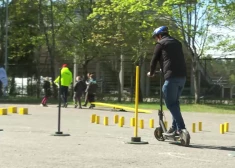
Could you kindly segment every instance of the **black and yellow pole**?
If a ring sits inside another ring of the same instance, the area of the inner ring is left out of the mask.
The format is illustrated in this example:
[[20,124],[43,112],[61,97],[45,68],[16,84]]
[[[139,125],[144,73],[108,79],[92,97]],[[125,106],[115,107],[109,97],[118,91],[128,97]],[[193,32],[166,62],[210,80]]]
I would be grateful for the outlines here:
[[135,92],[135,122],[134,133],[134,137],[131,137],[131,142],[126,142],[129,144],[148,144],[148,142],[145,142],[141,141],[141,137],[138,136],[138,112],[139,96],[139,73],[140,75],[139,70],[139,66],[136,66],[136,77]]
[[54,136],[70,136],[70,134],[65,134],[62,132],[61,131],[61,77],[62,79],[61,74],[61,70],[60,68],[59,81],[59,94],[58,105],[59,103],[58,108],[58,130],[53,134],[51,135]]

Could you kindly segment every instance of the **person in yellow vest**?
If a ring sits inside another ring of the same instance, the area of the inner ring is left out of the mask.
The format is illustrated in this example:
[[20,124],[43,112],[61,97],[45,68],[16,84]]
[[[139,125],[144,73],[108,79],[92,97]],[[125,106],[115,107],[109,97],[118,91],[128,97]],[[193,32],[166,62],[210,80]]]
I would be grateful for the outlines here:
[[[72,81],[72,73],[69,69],[67,64],[63,64],[62,66],[61,73],[61,86],[60,90],[61,98],[63,102],[63,107],[65,107],[66,108],[68,104],[67,101],[68,91],[68,87],[71,85]],[[60,76],[59,76],[55,79],[54,83],[58,86],[59,86],[59,82]]]

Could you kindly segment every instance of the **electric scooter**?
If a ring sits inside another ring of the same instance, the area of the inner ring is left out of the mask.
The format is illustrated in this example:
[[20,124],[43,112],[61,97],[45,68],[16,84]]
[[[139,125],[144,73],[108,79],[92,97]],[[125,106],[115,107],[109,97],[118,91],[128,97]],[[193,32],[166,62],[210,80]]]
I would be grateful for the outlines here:
[[161,69],[159,70],[161,71],[156,71],[155,74],[160,74],[160,110],[158,110],[159,122],[159,126],[155,128],[154,134],[155,138],[159,141],[163,141],[168,140],[180,142],[180,144],[187,147],[190,143],[190,136],[189,132],[185,129],[182,129],[181,133],[178,135],[174,135],[170,136],[165,134],[163,134],[167,132],[167,130],[163,120],[164,115],[163,108],[162,109],[163,104],[162,89],[161,91],[162,85],[162,77],[163,75]]

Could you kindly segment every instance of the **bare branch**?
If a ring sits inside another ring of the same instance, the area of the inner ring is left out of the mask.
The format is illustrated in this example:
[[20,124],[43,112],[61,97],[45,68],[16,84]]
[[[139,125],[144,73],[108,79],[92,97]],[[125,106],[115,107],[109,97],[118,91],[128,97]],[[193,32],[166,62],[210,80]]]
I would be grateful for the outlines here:
[[183,36],[184,41],[186,41],[185,31],[183,25],[183,19],[181,18],[183,18],[182,14],[182,10],[181,5],[177,6],[179,7],[180,17],[180,25]]

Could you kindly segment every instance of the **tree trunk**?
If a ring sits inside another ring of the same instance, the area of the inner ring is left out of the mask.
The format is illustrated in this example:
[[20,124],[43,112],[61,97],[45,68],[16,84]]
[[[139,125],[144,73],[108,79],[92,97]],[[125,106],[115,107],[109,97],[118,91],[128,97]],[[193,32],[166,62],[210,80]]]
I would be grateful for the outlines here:
[[36,97],[39,98],[40,96],[40,89],[41,91],[40,86],[41,88],[40,84],[41,82],[40,79],[41,81],[40,74],[40,64],[41,66],[40,62],[41,50],[41,46],[40,46],[36,49],[39,51],[37,51],[35,60],[36,62],[36,70],[35,77],[37,82],[36,85]]
[[[51,15],[51,19],[52,33],[52,45],[50,55],[50,61],[51,73],[52,81],[56,80],[55,79],[55,69],[54,64],[55,64],[54,60],[55,48],[55,39],[54,24],[53,9],[53,2],[54,1],[50,0],[51,6],[50,5],[51,12],[50,10]],[[54,83],[53,85],[53,91],[57,90],[56,89],[56,85]],[[58,96],[54,95],[54,99],[55,98]]]
[[4,56],[3,58],[4,54],[4,49],[3,51],[4,45],[4,18],[3,20],[4,12],[2,7],[0,10],[0,20],[1,18],[0,23],[0,27],[1,25],[0,30],[1,30],[0,35],[0,42],[1,44],[0,49],[1,47],[0,53],[0,57],[1,55],[0,59],[0,63],[2,63],[4,59],[3,60]]
[[[53,8],[52,1],[50,1],[51,3],[50,9],[51,19],[52,35],[52,47],[50,44],[49,38],[46,28],[45,24],[43,22],[42,6],[42,1],[40,0],[39,3],[40,20],[40,25],[44,26],[43,27],[45,37],[46,41],[46,43],[48,50],[50,61],[50,66],[52,82],[55,80],[55,72],[54,61],[55,45],[55,40],[54,27],[53,10],[52,10]],[[53,90],[53,96],[56,100],[58,94],[57,93],[57,88],[55,84],[53,82],[52,86]]]
[[16,87],[15,76],[13,73],[10,81],[10,88],[9,95],[14,96],[15,98],[16,92]]
[[118,101],[119,103],[123,100],[121,100],[122,96],[121,87],[121,82],[119,76],[119,70],[116,74],[117,77],[116,78],[118,82]]
[[198,104],[199,103],[200,91],[199,75],[197,65],[197,63],[195,59],[197,58],[194,58],[192,59],[193,63],[192,61],[193,69],[193,77],[194,81],[193,79],[194,83],[194,92],[195,104]]
[[139,63],[138,67],[139,65],[139,102],[141,102],[142,104],[143,100],[143,96],[141,87],[141,83],[144,81],[141,81],[141,71],[143,70],[142,66],[143,62],[143,58],[144,57],[140,56]]
[[82,63],[82,68],[84,79],[87,80],[88,79],[87,75],[88,71],[87,68],[89,61],[85,61],[83,65]]

